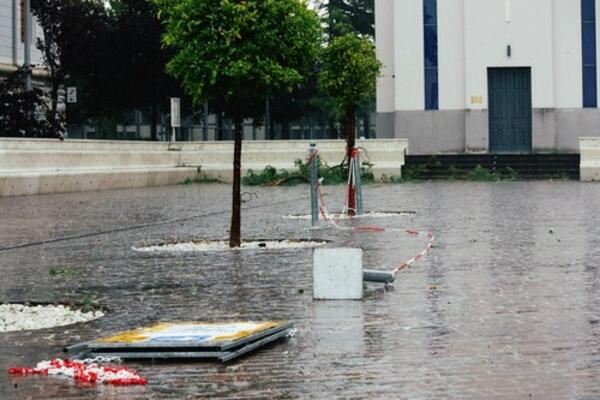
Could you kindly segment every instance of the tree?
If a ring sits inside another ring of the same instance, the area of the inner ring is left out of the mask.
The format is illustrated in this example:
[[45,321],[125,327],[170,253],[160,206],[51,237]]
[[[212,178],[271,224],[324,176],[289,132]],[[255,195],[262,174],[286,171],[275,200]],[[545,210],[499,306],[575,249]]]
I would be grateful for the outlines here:
[[157,140],[156,127],[160,108],[167,105],[169,96],[180,95],[181,90],[176,81],[165,72],[165,66],[171,54],[162,47],[161,38],[163,30],[153,5],[145,0],[111,0],[109,8],[104,0],[32,0],[32,9],[44,32],[44,40],[38,42],[38,47],[42,50],[50,77],[51,87],[52,110],[56,110],[58,88],[63,85],[78,86],[78,103],[69,107],[69,121],[79,122],[92,118],[113,117],[124,110],[150,108],[152,117],[151,139]]
[[323,23],[326,27],[327,35],[330,40],[336,37],[349,33],[355,33],[366,36],[374,37],[375,33],[374,0],[325,0],[320,2],[319,8],[324,11]]
[[166,69],[181,81],[182,86],[198,106],[206,100],[220,104],[224,113],[235,121],[235,137],[233,171],[232,215],[229,244],[231,248],[241,246],[240,230],[242,123],[244,118],[256,116],[256,110],[261,109],[265,99],[271,92],[283,89],[290,91],[303,82],[307,73],[311,68],[320,49],[321,30],[316,13],[308,9],[303,0],[153,0],[159,11],[159,17],[164,21],[166,30],[163,41],[174,50],[175,54]]
[[65,76],[64,68],[61,65],[61,50],[58,44],[59,36],[61,33],[61,25],[53,23],[57,18],[57,15],[61,13],[61,0],[32,0],[32,12],[41,26],[44,34],[44,41],[38,38],[36,45],[43,55],[44,66],[48,72],[50,87],[49,97],[50,99],[50,106],[47,112],[46,119],[49,125],[54,131],[56,136],[61,136],[64,128],[64,114],[58,112],[58,96],[60,87],[64,84]]
[[[348,33],[354,33],[371,38],[375,37],[375,0],[320,0],[319,7],[322,11],[322,23],[325,27],[329,41],[336,37],[344,35]],[[362,115],[366,133],[370,128],[370,124],[371,110],[375,101],[375,96],[373,95],[359,108],[358,114]]]
[[160,110],[168,107],[169,97],[181,96],[181,90],[175,79],[166,73],[165,68],[166,64],[173,55],[171,49],[167,49],[162,46],[161,39],[164,30],[157,17],[155,5],[146,0],[113,0],[111,4],[114,20],[113,43],[115,55],[114,59],[118,59],[118,73],[115,77],[120,87],[127,92],[128,96],[119,96],[119,104],[121,109],[128,109],[149,107],[151,111],[151,140],[157,140],[157,132],[158,114]]
[[12,73],[5,79],[0,81],[0,137],[56,137],[51,125],[50,127],[45,118],[41,118],[39,114],[47,114],[47,104],[44,98],[44,94],[42,90],[34,87],[31,91],[27,91],[23,90],[26,76],[30,73],[26,68],[20,68]]
[[[346,35],[334,38],[324,51],[322,69],[319,79],[320,87],[331,96],[344,113],[345,133],[347,144],[347,159],[350,160],[355,146],[356,128],[356,115],[357,107],[374,95],[376,87],[376,80],[382,67],[375,53],[375,46],[371,40],[350,33]],[[353,215],[355,208],[355,192],[350,188],[348,202],[349,214]]]
[[113,27],[113,19],[102,0],[32,0],[32,10],[44,33],[44,39],[37,42],[44,56],[45,65],[49,72],[51,85],[51,114],[56,112],[58,86],[67,85],[78,87],[78,104],[70,106],[68,118],[72,121],[82,121],[94,116],[111,114],[115,109],[115,93],[119,93],[113,85],[114,77],[118,75],[116,67],[119,61],[114,54],[115,39],[111,34]]

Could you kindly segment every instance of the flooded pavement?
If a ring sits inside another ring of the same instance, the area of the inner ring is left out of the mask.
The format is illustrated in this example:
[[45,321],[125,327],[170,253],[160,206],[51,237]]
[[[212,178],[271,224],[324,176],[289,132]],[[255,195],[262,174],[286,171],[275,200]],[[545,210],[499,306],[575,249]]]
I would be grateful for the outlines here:
[[[362,220],[358,223],[434,231],[438,239],[437,245],[424,259],[399,275],[392,291],[370,284],[364,301],[312,302],[311,249],[274,250],[216,253],[151,254],[135,252],[132,247],[174,239],[225,239],[228,231],[230,188],[225,185],[198,185],[0,199],[0,302],[83,302],[93,300],[108,308],[107,316],[93,322],[59,328],[0,334],[0,370],[58,357],[63,346],[156,321],[246,319],[287,319],[295,321],[299,333],[288,341],[263,349],[233,363],[128,363],[150,382],[146,387],[77,386],[66,379],[47,377],[12,378],[0,371],[0,399],[86,399],[287,398],[483,399],[600,399],[600,185],[575,182],[436,183],[370,186],[365,189],[365,208],[372,211],[413,211],[417,213],[386,219]],[[355,246],[365,249],[365,266],[374,269],[391,269],[423,249],[424,239],[390,233],[352,233],[332,229],[310,230],[307,221],[284,219],[283,215],[308,213],[308,186],[291,188],[243,188],[258,196],[249,196],[243,214],[243,236],[247,239],[315,239],[332,241],[328,246]],[[325,187],[330,211],[341,209],[343,187]],[[74,271],[62,277],[49,274],[54,267]]]

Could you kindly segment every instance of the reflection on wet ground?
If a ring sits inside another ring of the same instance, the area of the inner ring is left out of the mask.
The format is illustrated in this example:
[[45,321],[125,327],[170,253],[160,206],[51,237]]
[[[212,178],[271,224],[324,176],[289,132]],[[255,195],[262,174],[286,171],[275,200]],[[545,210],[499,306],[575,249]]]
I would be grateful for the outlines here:
[[[13,379],[0,372],[0,399],[44,398],[48,399],[245,398],[542,399],[600,399],[600,185],[571,182],[506,183],[444,183],[371,186],[365,190],[366,209],[416,211],[402,217],[373,220],[372,224],[434,231],[439,240],[435,249],[411,270],[401,273],[392,291],[370,285],[364,302],[313,302],[311,298],[311,249],[253,251],[222,253],[139,254],[131,246],[174,239],[222,239],[228,237],[230,188],[224,185],[201,185],[0,199],[0,301],[79,302],[91,296],[109,309],[107,317],[85,324],[60,328],[0,334],[0,370],[58,356],[63,345],[159,320],[294,319],[299,332],[291,341],[264,349],[233,364],[193,363],[131,364],[151,382],[147,387],[77,387],[68,380],[39,377]],[[290,188],[245,188],[259,196],[244,205],[243,234],[247,239],[283,238],[332,240],[329,246],[355,246],[365,249],[365,264],[370,268],[391,268],[421,249],[423,240],[406,235],[341,232],[332,229],[310,230],[306,221],[283,219],[283,215],[307,213],[310,202],[306,186]],[[342,187],[326,187],[328,205],[332,212],[341,203]],[[70,276],[51,276],[49,269],[61,267],[77,271]]]

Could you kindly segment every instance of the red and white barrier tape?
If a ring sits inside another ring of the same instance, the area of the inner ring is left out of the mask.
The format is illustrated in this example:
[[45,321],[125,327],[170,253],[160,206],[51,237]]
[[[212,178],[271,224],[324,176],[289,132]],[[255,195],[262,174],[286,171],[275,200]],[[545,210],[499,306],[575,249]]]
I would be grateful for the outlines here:
[[[349,215],[349,210],[356,211],[356,210],[350,208],[350,191],[356,189],[356,181],[355,172],[357,169],[356,165],[358,161],[359,154],[359,149],[354,148],[351,153],[349,164],[348,177],[347,190],[345,198],[345,202],[341,214],[344,215]],[[358,166],[358,167],[360,171],[360,166]]]
[[[435,243],[435,238],[432,232],[421,232],[416,230],[408,229],[386,228],[374,226],[364,226],[346,227],[340,226],[327,210],[322,191],[322,179],[319,179],[317,185],[317,189],[319,205],[319,209],[323,219],[333,225],[337,230],[350,231],[362,233],[402,232],[414,236],[420,236],[428,238],[429,241],[425,249],[410,259],[398,265],[392,272],[395,274],[417,262],[429,252],[433,247]],[[348,193],[346,196],[346,200],[342,214],[346,213],[348,210]],[[348,185],[354,184],[354,179],[351,172],[350,175]],[[354,155],[359,153],[355,148],[351,162],[355,161],[356,159]],[[309,161],[319,152],[317,150],[313,155]]]
[[35,368],[20,367],[8,369],[9,374],[15,376],[42,375],[60,375],[70,377],[79,383],[100,383],[118,386],[143,385],[147,385],[147,380],[139,375],[134,370],[123,367],[109,366],[100,366],[95,363],[87,363],[84,361],[76,361],[57,359],[46,361],[39,362]]
[[429,240],[427,247],[422,251],[409,260],[400,264],[397,268],[394,269],[394,273],[397,273],[404,269],[408,268],[414,263],[418,261],[423,257],[433,248],[435,241],[434,235],[430,232],[425,233],[412,230],[405,230],[405,232],[411,235],[422,236],[426,236]]

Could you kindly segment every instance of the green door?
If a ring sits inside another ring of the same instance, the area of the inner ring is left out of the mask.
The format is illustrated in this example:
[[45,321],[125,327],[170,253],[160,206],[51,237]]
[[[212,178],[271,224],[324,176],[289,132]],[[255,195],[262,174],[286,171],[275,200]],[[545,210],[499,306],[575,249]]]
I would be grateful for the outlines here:
[[531,68],[488,68],[489,109],[489,137],[490,153],[531,153],[532,142]]

